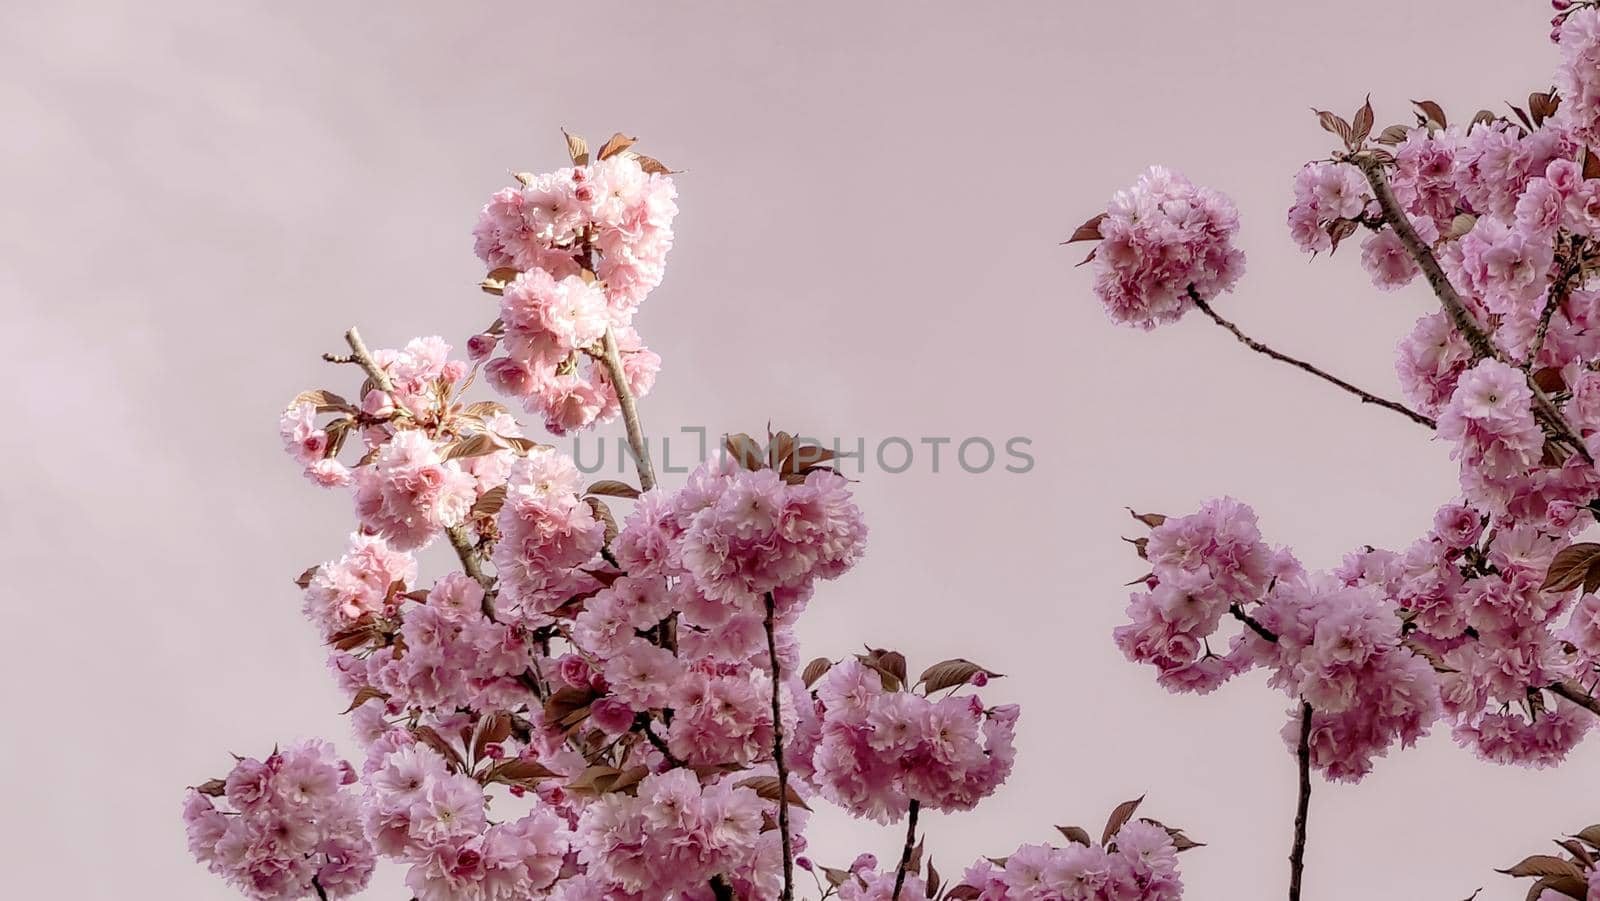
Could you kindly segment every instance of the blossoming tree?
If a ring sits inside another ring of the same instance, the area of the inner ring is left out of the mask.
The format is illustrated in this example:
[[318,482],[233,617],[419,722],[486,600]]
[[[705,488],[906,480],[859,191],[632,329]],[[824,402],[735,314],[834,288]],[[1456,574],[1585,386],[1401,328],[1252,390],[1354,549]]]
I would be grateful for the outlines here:
[[[661,361],[633,327],[635,311],[662,279],[677,204],[671,173],[618,134],[595,152],[569,136],[570,166],[545,175],[522,174],[484,206],[473,236],[499,313],[456,360],[436,336],[374,352],[352,328],[346,352],[326,358],[356,371],[353,401],[326,389],[303,392],[282,415],[283,444],[314,484],[351,492],[356,525],[341,555],[300,575],[305,611],[348,698],[361,764],[346,763],[322,740],[276,748],[188,791],[183,812],[194,857],[250,898],[348,898],[366,886],[379,856],[407,867],[406,884],[420,901],[452,899],[794,899],[800,870],[821,899],[1093,899],[1168,901],[1182,895],[1175,855],[1195,845],[1178,830],[1136,816],[1138,801],[1118,806],[1099,836],[1062,826],[1058,843],[1025,846],[945,880],[918,838],[919,811],[965,811],[993,792],[1012,771],[1016,706],[986,704],[976,693],[998,674],[957,658],[912,674],[904,655],[883,649],[802,664],[792,629],[820,582],[844,575],[864,551],[866,526],[828,452],[780,432],[761,442],[738,434],[675,489],[657,485],[636,403],[653,386]],[[640,482],[584,482],[573,460],[527,436],[505,405],[465,396],[477,375],[559,435],[622,419]],[[816,866],[804,856],[807,812],[821,800],[882,824],[905,822],[902,853],[883,867],[869,854],[840,869]],[[455,552],[455,568],[425,579],[416,553],[442,540]],[[632,504],[619,523],[610,504]]]
[[[1594,2],[1555,0],[1556,88],[1535,92],[1506,116],[1485,110],[1456,125],[1435,102],[1416,102],[1415,124],[1375,130],[1371,99],[1349,119],[1319,112],[1321,126],[1341,139],[1338,151],[1299,170],[1287,222],[1293,238],[1307,253],[1330,253],[1362,231],[1361,262],[1378,290],[1393,290],[1422,276],[1439,302],[1399,343],[1396,362],[1403,402],[1366,390],[1248,336],[1212,306],[1241,277],[1245,259],[1232,243],[1239,221],[1231,201],[1166,169],[1153,167],[1071,237],[1093,242],[1094,290],[1112,320],[1147,330],[1198,311],[1248,346],[1414,423],[1450,445],[1460,470],[1460,494],[1437,509],[1430,528],[1408,548],[1359,548],[1332,570],[1310,571],[1290,551],[1264,542],[1251,508],[1233,499],[1212,500],[1190,516],[1135,515],[1150,531],[1132,541],[1149,567],[1114,638],[1129,659],[1155,668],[1159,682],[1173,691],[1205,693],[1257,667],[1292,700],[1283,734],[1301,770],[1288,896],[1300,897],[1311,771],[1345,782],[1360,780],[1391,747],[1411,745],[1437,723],[1446,723],[1457,742],[1491,762],[1545,767],[1560,764],[1600,717],[1600,544],[1574,540],[1600,513],[1600,284],[1600,10]],[[1600,897],[1591,830],[1563,843],[1569,859],[1531,858],[1509,872],[1539,878],[1530,897]]]

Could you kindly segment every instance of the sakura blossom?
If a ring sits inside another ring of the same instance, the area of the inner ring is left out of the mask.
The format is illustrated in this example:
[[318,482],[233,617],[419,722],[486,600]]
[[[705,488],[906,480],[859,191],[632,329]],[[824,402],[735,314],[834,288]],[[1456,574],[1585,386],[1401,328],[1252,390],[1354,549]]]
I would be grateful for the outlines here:
[[[353,402],[327,388],[301,392],[279,417],[285,453],[321,488],[349,491],[354,522],[341,555],[305,570],[295,582],[334,685],[348,700],[357,764],[338,762],[324,741],[292,746],[191,790],[183,809],[194,857],[251,898],[345,898],[364,887],[380,860],[400,869],[416,901],[667,899],[671,901],[793,900],[809,871],[820,898],[926,898],[950,888],[920,850],[919,811],[964,812],[991,796],[1014,771],[1018,706],[986,700],[1000,674],[959,657],[931,664],[914,677],[903,654],[878,648],[803,661],[795,627],[811,603],[835,603],[827,583],[845,576],[865,555],[869,529],[833,452],[783,432],[727,436],[722,451],[675,485],[657,485],[636,403],[656,380],[662,362],[633,329],[634,312],[662,281],[677,203],[670,173],[618,134],[595,153],[569,136],[573,166],[519,180],[485,204],[473,235],[495,319],[465,339],[465,360],[438,336],[372,350],[355,328],[345,335],[349,352],[324,356],[356,376]],[[1104,887],[1121,899],[1178,898],[1180,832],[1123,817],[1100,854],[1116,864]],[[830,803],[861,819],[904,826],[902,855],[881,869],[866,855],[844,870],[812,864],[806,835],[814,807]],[[634,454],[632,477],[589,482],[571,457],[527,435],[585,431],[620,416]],[[508,405],[468,394],[482,384],[536,418],[526,434]],[[1214,232],[1226,232],[1228,217],[1216,201]],[[1183,218],[1173,181],[1170,214]]]
[[[1319,110],[1318,121],[1342,146],[1294,173],[1287,223],[1291,240],[1307,253],[1334,255],[1344,240],[1362,231],[1361,263],[1376,289],[1411,297],[1425,285],[1435,304],[1398,343],[1395,368],[1404,403],[1385,398],[1252,338],[1209,306],[1199,281],[1190,301],[1247,346],[1426,428],[1458,467],[1459,492],[1417,523],[1421,536],[1407,547],[1358,547],[1336,566],[1316,570],[1289,548],[1266,543],[1252,509],[1231,497],[1209,501],[1189,515],[1134,514],[1149,532],[1132,539],[1145,568],[1112,639],[1130,661],[1154,668],[1158,683],[1177,693],[1208,693],[1257,668],[1290,699],[1282,739],[1299,763],[1301,778],[1291,865],[1290,899],[1300,898],[1311,772],[1353,783],[1437,727],[1484,761],[1537,768],[1560,765],[1592,730],[1600,713],[1600,657],[1595,654],[1595,592],[1600,589],[1600,544],[1577,540],[1600,516],[1595,407],[1600,350],[1591,325],[1600,252],[1591,215],[1600,181],[1600,159],[1594,157],[1600,12],[1593,3],[1557,0],[1555,89],[1535,92],[1505,115],[1485,112],[1455,125],[1435,101],[1414,101],[1415,121],[1378,129],[1371,97],[1349,118]],[[1151,191],[1147,175],[1119,196],[1107,218],[1082,227],[1072,239],[1097,241],[1094,292],[1107,303],[1104,275],[1117,260],[1133,259],[1115,211]],[[1514,875],[1548,876],[1533,892],[1583,898],[1594,856],[1574,843],[1571,862],[1540,863]],[[1172,283],[1127,281],[1117,309],[1170,310]]]

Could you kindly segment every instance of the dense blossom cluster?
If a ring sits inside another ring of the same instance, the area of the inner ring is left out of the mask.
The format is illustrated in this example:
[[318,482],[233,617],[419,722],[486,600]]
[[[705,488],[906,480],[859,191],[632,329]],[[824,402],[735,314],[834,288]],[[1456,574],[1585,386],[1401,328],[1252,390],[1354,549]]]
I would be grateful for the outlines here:
[[[637,307],[661,281],[673,239],[672,222],[677,213],[675,188],[664,168],[613,141],[592,164],[584,154],[570,167],[548,174],[519,176],[519,186],[499,190],[484,206],[475,232],[477,255],[492,269],[490,285],[502,295],[498,321],[468,344],[474,359],[487,361],[486,376],[500,392],[520,399],[529,411],[542,414],[547,430],[560,435],[613,419],[620,409],[618,392],[607,369],[598,362],[608,330],[621,358],[628,391],[641,397],[652,388],[661,360],[644,346],[631,324]],[[494,356],[498,345],[505,355]]]
[[[778,432],[765,445],[738,434],[675,489],[656,487],[641,459],[641,489],[610,479],[587,485],[573,459],[527,438],[504,406],[462,397],[477,377],[524,404],[555,434],[592,427],[650,388],[659,362],[632,330],[633,311],[660,280],[676,207],[671,179],[618,135],[594,159],[573,139],[573,167],[526,177],[490,199],[475,231],[477,253],[492,270],[481,287],[500,298],[500,319],[469,341],[464,362],[438,337],[372,352],[352,329],[349,355],[327,359],[360,367],[365,377],[354,402],[322,389],[297,396],[280,419],[283,446],[314,483],[351,492],[356,525],[341,556],[302,573],[303,604],[345,694],[364,759],[359,771],[333,761],[330,746],[315,742],[251,762],[191,793],[184,811],[195,856],[255,898],[345,897],[365,884],[378,856],[400,863],[418,901],[705,901],[793,898],[793,868],[816,869],[803,855],[810,802],[830,798],[854,814],[887,822],[917,809],[964,811],[995,791],[1012,770],[1016,706],[988,707],[961,689],[997,675],[962,660],[942,662],[908,684],[900,655],[847,657],[811,692],[823,659],[801,668],[794,626],[821,581],[844,575],[864,553],[867,531],[846,479],[826,464],[832,454]],[[1175,898],[1171,860],[1130,825],[1113,869],[1118,899]],[[880,873],[864,859],[836,888],[842,898],[925,897],[935,876],[904,864]],[[424,579],[418,559],[446,544],[461,568]],[[633,505],[620,524],[609,507],[621,497]],[[629,415],[629,444],[647,447]],[[1163,207],[1181,220],[1177,193]]]
[[[1438,104],[1417,101],[1416,126],[1391,126],[1372,138],[1371,102],[1349,120],[1319,112],[1323,127],[1345,143],[1331,158],[1306,164],[1295,176],[1287,223],[1291,237],[1306,253],[1330,252],[1362,230],[1361,264],[1379,290],[1399,289],[1424,274],[1440,306],[1421,316],[1397,349],[1396,369],[1408,409],[1254,341],[1220,318],[1246,344],[1433,429],[1459,467],[1460,494],[1438,509],[1426,534],[1402,550],[1361,547],[1333,569],[1310,572],[1288,551],[1262,542],[1253,511],[1232,499],[1213,500],[1189,516],[1136,515],[1152,532],[1134,542],[1151,567],[1114,638],[1129,659],[1156,667],[1160,683],[1174,691],[1206,692],[1257,666],[1295,702],[1283,738],[1303,759],[1332,779],[1359,780],[1390,747],[1411,745],[1437,721],[1446,721],[1456,740],[1489,761],[1543,767],[1563,762],[1600,716],[1600,544],[1573,541],[1600,516],[1600,283],[1600,8],[1559,0],[1555,34],[1561,57],[1553,92],[1532,94],[1513,119],[1482,111],[1465,125],[1450,126]],[[1115,305],[1122,310],[1167,309],[1173,288],[1154,280]],[[1096,260],[1127,260],[1126,239],[1102,225]],[[1097,271],[1095,291],[1106,302],[1107,261]],[[1563,898],[1583,895],[1581,878],[1561,889]],[[1118,198],[1149,193],[1147,178]]]
[[1111,320],[1147,329],[1178,319],[1193,306],[1190,291],[1207,301],[1232,288],[1244,271],[1244,255],[1231,244],[1238,229],[1238,214],[1231,200],[1213,190],[1193,185],[1182,175],[1159,166],[1144,172],[1130,188],[1117,192],[1097,226],[1101,240],[1094,254],[1095,290]]
[[986,709],[976,696],[952,694],[937,700],[907,691],[886,691],[881,673],[852,658],[832,668],[815,687],[815,715],[807,724],[799,760],[800,772],[809,772],[824,797],[854,814],[882,822],[898,821],[913,801],[928,809],[951,811],[970,809],[1007,779],[1014,762],[1013,733],[1019,709],[1012,705]]
[[1177,868],[1178,849],[1167,827],[1142,819],[1124,824],[1107,845],[1070,843],[1063,847],[1024,844],[1000,863],[983,860],[967,870],[961,883],[979,890],[978,901],[1174,901],[1182,897],[1183,886]]
[[[251,898],[286,899],[309,897],[318,889],[329,898],[347,897],[366,887],[375,866],[375,852],[361,831],[359,798],[351,786],[357,776],[348,763],[336,759],[330,744],[312,741],[275,751],[265,760],[241,758],[226,778],[190,790],[183,806],[189,846],[196,859]],[[220,809],[212,798],[221,798],[227,805]]]

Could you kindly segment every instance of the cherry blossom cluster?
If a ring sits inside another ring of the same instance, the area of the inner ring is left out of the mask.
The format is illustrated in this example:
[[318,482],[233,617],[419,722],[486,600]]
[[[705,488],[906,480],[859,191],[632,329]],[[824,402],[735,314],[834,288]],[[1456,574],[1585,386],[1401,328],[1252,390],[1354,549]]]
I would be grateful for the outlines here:
[[[367,833],[381,855],[410,863],[406,883],[420,901],[444,901],[462,897],[526,898],[548,890],[561,872],[572,836],[566,820],[552,809],[535,809],[518,818],[490,824],[488,817],[488,802],[478,780],[453,770],[443,756],[404,731],[388,729],[375,744],[380,753],[372,753],[363,782],[367,789],[363,814]],[[394,750],[381,753],[392,743]]]
[[[1363,231],[1361,262],[1375,287],[1386,292],[1423,280],[1437,302],[1398,344],[1395,366],[1405,404],[1381,397],[1255,340],[1207,308],[1213,319],[1250,347],[1431,429],[1458,466],[1460,493],[1439,507],[1422,537],[1404,549],[1359,548],[1330,570],[1308,571],[1290,551],[1263,543],[1252,511],[1232,499],[1211,500],[1190,516],[1135,515],[1152,530],[1134,542],[1151,567],[1114,638],[1129,659],[1156,667],[1160,683],[1174,691],[1206,692],[1257,666],[1295,702],[1283,736],[1302,764],[1336,780],[1360,780],[1390,747],[1410,746],[1437,721],[1447,722],[1455,740],[1492,762],[1542,767],[1562,763],[1600,717],[1600,544],[1573,540],[1600,519],[1600,235],[1600,14],[1594,3],[1557,0],[1555,90],[1533,93],[1505,117],[1486,110],[1456,126],[1433,101],[1415,101],[1416,121],[1375,131],[1371,99],[1350,120],[1322,111],[1318,119],[1344,146],[1296,173],[1286,225],[1306,253],[1332,253],[1349,237]],[[1170,310],[1174,283],[1129,281],[1131,300],[1107,292],[1104,279],[1119,261],[1133,260],[1114,212],[1073,239],[1097,240],[1095,293],[1113,309]],[[1180,279],[1176,291],[1205,298],[1208,272]],[[1149,175],[1118,196],[1114,210],[1151,191]],[[1298,879],[1303,830],[1292,858]]]
[[862,854],[845,870],[822,868],[831,888],[842,901],[890,901],[898,895],[913,898],[940,898],[949,901],[1176,901],[1184,893],[1177,858],[1181,852],[1200,846],[1180,830],[1151,819],[1133,819],[1143,798],[1120,804],[1112,814],[1098,843],[1081,827],[1056,827],[1066,841],[1065,845],[1025,844],[1003,858],[983,858],[966,869],[960,880],[948,885],[930,859],[924,868],[921,847],[907,847],[908,854],[899,867],[882,868],[874,855]]
[[1177,320],[1193,306],[1193,295],[1207,301],[1232,288],[1244,270],[1244,255],[1231,243],[1238,230],[1237,210],[1230,199],[1208,188],[1197,187],[1178,173],[1156,165],[1142,174],[1132,186],[1116,193],[1106,212],[1083,227],[1101,239],[1093,255],[1095,292],[1113,321],[1146,329]]
[[[349,897],[367,886],[377,857],[360,827],[360,799],[352,787],[357,775],[348,763],[337,759],[330,744],[312,741],[275,751],[264,760],[243,757],[226,777],[189,790],[183,812],[190,850],[196,859],[250,898],[289,899],[318,895],[329,898]],[[215,798],[226,803],[220,809]]]
[[914,802],[924,808],[949,812],[971,809],[1009,777],[1014,761],[1013,735],[1019,708],[1012,704],[989,709],[975,696],[952,693],[935,700],[926,693],[986,681],[989,674],[977,667],[953,685],[921,680],[925,694],[914,693],[894,671],[886,672],[879,656],[866,655],[833,665],[815,686],[815,715],[806,722],[797,769],[809,773],[825,798],[856,815],[886,823],[900,820]]
[[627,150],[633,141],[617,135],[592,160],[583,144],[572,144],[574,165],[551,173],[518,175],[519,186],[499,190],[484,207],[474,232],[476,254],[492,271],[483,286],[501,297],[499,319],[467,345],[474,360],[487,360],[485,375],[500,392],[519,399],[529,411],[542,415],[546,429],[559,436],[616,418],[621,401],[611,373],[597,361],[610,351],[620,355],[627,391],[637,398],[651,390],[661,359],[645,347],[631,324],[637,307],[662,280],[666,256],[673,243],[672,222],[677,213],[675,188],[665,166]]
[[[802,666],[794,626],[821,582],[842,576],[863,556],[868,532],[846,479],[828,464],[833,454],[778,431],[763,443],[739,434],[676,487],[657,487],[633,401],[651,386],[659,360],[639,345],[631,315],[661,277],[675,211],[673,186],[660,164],[632,153],[620,135],[591,158],[580,140],[569,139],[573,166],[495,194],[475,229],[476,252],[491,269],[480,287],[501,297],[500,319],[468,341],[464,361],[440,338],[416,338],[399,349],[369,349],[355,329],[345,335],[351,353],[326,356],[362,372],[354,401],[326,389],[297,395],[279,422],[285,450],[316,485],[350,492],[354,527],[340,554],[299,576],[304,611],[326,651],[363,756],[360,769],[333,766],[328,745],[298,747],[194,790],[185,811],[196,857],[258,898],[343,897],[364,883],[378,856],[400,864],[418,901],[593,901],[794,899],[794,869],[817,871],[804,855],[810,804],[830,799],[855,815],[885,822],[907,819],[906,852],[897,866],[831,883],[841,897],[933,897],[938,877],[910,865],[919,809],[965,811],[995,791],[1013,770],[1016,706],[987,706],[970,692],[999,675],[962,659],[940,662],[910,682],[902,656],[885,650]],[[585,481],[573,459],[527,437],[506,406],[465,396],[478,379],[524,404],[554,434],[593,427],[622,410],[640,482]],[[1130,825],[1099,853],[1122,898],[1176,898],[1171,864]],[[246,790],[244,771],[276,773],[269,803]],[[432,575],[421,563],[449,551],[460,565]],[[1181,191],[1173,181],[1164,208],[1178,221]],[[210,797],[225,793],[234,811],[214,810]]]
[[1073,841],[1061,847],[1041,844],[1022,845],[1000,864],[982,859],[963,874],[962,884],[979,890],[973,897],[985,901],[1175,901],[1182,897],[1183,887],[1177,864],[1178,848],[1169,829],[1153,821],[1137,820],[1124,824],[1105,845]]
[[[1132,621],[1116,630],[1115,639],[1129,659],[1157,667],[1160,683],[1174,691],[1206,693],[1233,677],[1261,665],[1271,670],[1271,683],[1315,708],[1310,737],[1312,764],[1332,778],[1356,780],[1370,772],[1372,761],[1396,742],[1412,745],[1439,715],[1438,687],[1431,665],[1401,645],[1401,610],[1355,576],[1307,572],[1289,552],[1262,543],[1253,510],[1231,499],[1208,501],[1196,514],[1180,517],[1142,516],[1156,525],[1139,546],[1153,567],[1144,589],[1131,596],[1128,612]],[[1238,628],[1222,654],[1212,649],[1211,640],[1236,618]],[[1296,711],[1284,733],[1287,743],[1295,745],[1299,715]]]

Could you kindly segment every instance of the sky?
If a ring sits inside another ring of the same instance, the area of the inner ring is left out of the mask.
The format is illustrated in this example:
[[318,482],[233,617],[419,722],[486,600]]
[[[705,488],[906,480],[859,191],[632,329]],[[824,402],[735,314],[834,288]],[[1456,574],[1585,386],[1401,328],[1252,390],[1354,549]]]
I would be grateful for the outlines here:
[[[0,8],[0,353],[10,363],[0,557],[12,579],[0,663],[10,715],[0,753],[8,890],[17,897],[223,899],[230,891],[187,858],[179,814],[183,790],[276,743],[323,735],[356,752],[292,578],[338,553],[351,520],[347,498],[314,490],[278,448],[277,413],[303,387],[352,388],[349,375],[319,361],[354,324],[376,348],[435,333],[458,345],[495,317],[469,235],[479,205],[515,171],[555,169],[565,161],[561,127],[601,140],[619,129],[680,173],[678,235],[666,278],[636,320],[665,363],[640,415],[653,434],[790,429],[915,454],[852,476],[872,534],[857,570],[820,590],[800,628],[806,656],[841,656],[865,644],[902,650],[915,667],[962,655],[1003,673],[984,697],[1023,705],[1017,769],[1006,787],[970,814],[928,817],[928,847],[942,872],[1056,836],[1054,825],[1098,826],[1115,803],[1145,794],[1145,810],[1208,844],[1181,859],[1193,899],[1283,898],[1294,800],[1294,764],[1278,736],[1289,702],[1255,674],[1204,698],[1169,696],[1110,644],[1140,562],[1120,538],[1139,534],[1124,507],[1181,514],[1222,493],[1254,505],[1267,538],[1324,567],[1359,545],[1408,545],[1457,489],[1447,448],[1413,425],[1254,354],[1199,316],[1152,334],[1112,326],[1094,303],[1080,247],[1057,245],[1149,163],[1166,163],[1238,201],[1248,275],[1216,308],[1254,336],[1391,396],[1393,345],[1435,302],[1420,283],[1390,295],[1371,290],[1353,252],[1311,261],[1296,251],[1283,224],[1295,168],[1333,148],[1310,108],[1353,111],[1370,91],[1380,126],[1408,120],[1408,100],[1433,98],[1461,117],[1547,87],[1556,63],[1541,2],[1348,0],[1336,6],[1266,1],[610,4],[10,1]],[[1306,898],[1520,898],[1524,887],[1493,872],[1600,818],[1600,742],[1590,741],[1559,771],[1535,772],[1480,763],[1437,727],[1418,749],[1389,756],[1362,784],[1314,787]],[[816,818],[812,857],[838,867],[864,849],[890,859],[900,834],[831,813]],[[950,454],[969,438],[1000,448],[997,465],[969,473]],[[400,870],[384,867],[365,898],[404,899]],[[1011,440],[1033,459],[1026,472],[1005,471]]]

